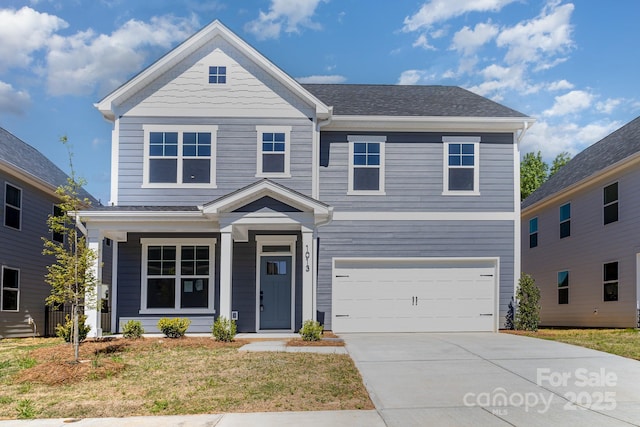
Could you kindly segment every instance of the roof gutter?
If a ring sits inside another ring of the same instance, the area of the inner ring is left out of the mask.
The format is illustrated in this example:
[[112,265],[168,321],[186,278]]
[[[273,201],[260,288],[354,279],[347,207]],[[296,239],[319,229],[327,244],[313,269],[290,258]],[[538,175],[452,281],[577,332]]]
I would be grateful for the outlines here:
[[527,121],[523,121],[523,126],[518,136],[517,137],[517,143],[520,143],[526,134],[531,125],[535,124],[535,119],[531,119],[533,120],[531,122]]

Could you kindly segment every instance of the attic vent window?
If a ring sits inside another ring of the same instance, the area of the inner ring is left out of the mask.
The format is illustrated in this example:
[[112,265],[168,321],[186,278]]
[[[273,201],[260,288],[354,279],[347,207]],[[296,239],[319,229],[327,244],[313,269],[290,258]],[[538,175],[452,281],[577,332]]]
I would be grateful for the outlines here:
[[226,84],[227,73],[226,66],[209,66],[209,84]]

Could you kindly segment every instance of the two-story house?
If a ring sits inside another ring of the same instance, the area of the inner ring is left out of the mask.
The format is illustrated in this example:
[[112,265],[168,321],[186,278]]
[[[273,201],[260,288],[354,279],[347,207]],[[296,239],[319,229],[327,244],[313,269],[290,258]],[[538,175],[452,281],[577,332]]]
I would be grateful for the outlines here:
[[[501,325],[519,273],[519,140],[534,119],[458,87],[374,85],[301,85],[216,20],[96,104],[103,116],[112,123],[112,206],[81,212],[95,248],[104,236],[113,240],[113,320],[116,325],[137,318],[150,333],[160,317],[190,317],[190,332],[207,332],[217,315],[236,319],[239,332],[296,331],[306,319],[317,319],[334,331],[496,331]],[[89,321],[99,333],[98,313],[91,313]]]
[[640,289],[640,175],[640,116],[581,152],[522,203],[522,271],[532,275],[541,291],[541,324],[545,326],[606,327],[637,327]]
[[[0,338],[21,337],[44,334],[45,318],[45,298],[50,294],[51,288],[44,280],[47,265],[53,263],[53,258],[42,256],[43,237],[62,242],[65,236],[53,234],[48,229],[47,220],[50,215],[62,213],[57,206],[59,198],[55,191],[58,187],[66,184],[68,178],[66,174],[37,150],[0,127],[0,197],[3,202],[3,208],[0,214],[0,313]],[[95,204],[99,203],[84,190],[81,196],[89,199]],[[104,279],[108,284],[110,271],[106,273]]]

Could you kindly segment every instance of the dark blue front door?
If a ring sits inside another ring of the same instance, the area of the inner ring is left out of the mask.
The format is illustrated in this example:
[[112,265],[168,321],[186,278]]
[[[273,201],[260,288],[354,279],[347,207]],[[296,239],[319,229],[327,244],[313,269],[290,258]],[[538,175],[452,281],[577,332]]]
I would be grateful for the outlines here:
[[261,256],[260,277],[260,329],[291,329],[291,273],[291,256]]

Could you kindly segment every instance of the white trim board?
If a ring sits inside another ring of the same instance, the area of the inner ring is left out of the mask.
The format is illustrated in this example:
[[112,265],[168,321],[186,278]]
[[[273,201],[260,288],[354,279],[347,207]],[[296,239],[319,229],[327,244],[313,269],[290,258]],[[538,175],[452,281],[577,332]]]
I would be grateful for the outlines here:
[[333,217],[334,221],[346,220],[353,221],[515,221],[520,218],[516,212],[405,212],[383,211],[379,212],[367,211],[356,211],[354,212],[334,212]]

